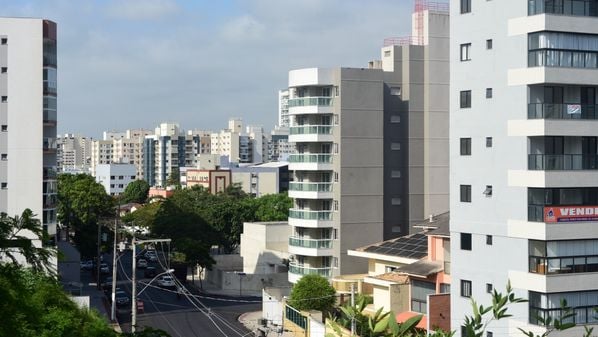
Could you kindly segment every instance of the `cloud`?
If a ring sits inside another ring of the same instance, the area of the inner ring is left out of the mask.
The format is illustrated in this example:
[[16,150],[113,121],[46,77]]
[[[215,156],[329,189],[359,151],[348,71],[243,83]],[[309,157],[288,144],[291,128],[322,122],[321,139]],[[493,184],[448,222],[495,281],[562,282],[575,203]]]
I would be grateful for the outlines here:
[[107,7],[107,14],[112,17],[121,19],[132,20],[154,20],[169,16],[178,12],[179,8],[177,4],[174,0],[115,0]]
[[243,15],[232,19],[226,23],[222,31],[223,37],[231,40],[250,39],[258,39],[263,37],[265,32],[265,27],[253,17],[249,15]]

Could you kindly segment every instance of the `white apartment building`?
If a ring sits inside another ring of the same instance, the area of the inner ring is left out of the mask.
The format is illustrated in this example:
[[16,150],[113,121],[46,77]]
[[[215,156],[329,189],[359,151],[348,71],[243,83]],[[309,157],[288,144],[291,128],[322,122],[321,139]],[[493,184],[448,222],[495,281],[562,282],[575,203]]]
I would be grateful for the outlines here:
[[295,143],[296,153],[289,156],[289,170],[294,172],[289,187],[289,196],[294,199],[294,206],[289,213],[289,225],[293,227],[289,243],[291,258],[289,269],[289,282],[295,282],[305,274],[318,274],[329,278],[344,274],[366,273],[367,269],[366,261],[346,254],[348,250],[411,233],[413,225],[433,214],[445,213],[448,208],[448,33],[449,21],[447,8],[425,8],[414,14],[419,24],[414,29],[415,39],[389,39],[381,50],[381,60],[371,62],[369,69],[347,68],[322,69],[318,68],[294,70],[289,73],[289,87],[288,110],[291,124],[288,142]]
[[211,134],[211,146],[210,144],[211,153],[223,156],[228,156],[230,162],[240,162],[240,142],[239,138],[242,131],[242,120],[235,118],[231,118],[228,123],[228,128],[220,131],[220,132]]
[[110,164],[101,164],[96,167],[96,177],[95,175],[96,182],[100,183],[105,189],[107,194],[114,196],[121,195],[125,190],[128,184],[136,180],[136,168],[134,164],[118,163],[112,163]]
[[91,161],[91,147],[92,139],[84,136],[71,134],[66,134],[61,137],[60,134],[57,138],[57,172],[89,172]]
[[287,161],[290,154],[294,152],[294,144],[289,142],[289,127],[285,127],[275,126],[275,128],[271,131],[268,142],[268,161]]
[[144,140],[143,153],[144,180],[148,182],[150,186],[167,187],[168,178],[173,174],[179,174],[179,166],[184,166],[185,160],[185,136],[181,133],[179,125],[175,123],[161,123],[155,130],[155,134],[146,136]]
[[[487,336],[520,336],[519,327],[540,334],[546,331],[536,317],[559,317],[562,298],[574,311],[577,325],[596,324],[593,308],[598,306],[598,173],[598,114],[596,100],[598,81],[598,1],[553,1],[549,0],[495,1],[453,0],[451,4],[450,171],[451,253],[452,291],[451,306],[452,328],[460,337],[464,314],[471,314],[471,299],[488,306],[492,289],[503,290],[509,280],[518,296],[529,299],[528,303],[510,306],[512,317],[490,323]],[[550,336],[582,336],[582,327],[564,333],[552,332]]]
[[96,167],[101,164],[120,163],[129,163],[135,165],[136,169],[136,179],[142,179],[143,175],[143,144],[145,136],[152,135],[153,131],[141,129],[129,129],[124,132],[110,131],[103,132],[103,140],[95,140],[92,142],[91,157],[91,167],[92,175],[96,176]]
[[253,126],[251,125],[246,127],[246,133],[249,138],[251,142],[251,157],[249,162],[254,163],[263,163],[268,161],[268,141],[267,134],[265,134],[262,126]]
[[[12,216],[19,215],[27,208],[31,209],[52,237],[56,232],[56,206],[57,198],[56,171],[57,151],[56,138],[57,116],[57,46],[56,23],[48,20],[28,18],[0,18],[0,211]],[[42,242],[34,242],[39,246]]]
[[279,90],[278,95],[278,127],[284,127],[288,128],[290,125],[290,120],[288,106],[289,92],[289,89]]

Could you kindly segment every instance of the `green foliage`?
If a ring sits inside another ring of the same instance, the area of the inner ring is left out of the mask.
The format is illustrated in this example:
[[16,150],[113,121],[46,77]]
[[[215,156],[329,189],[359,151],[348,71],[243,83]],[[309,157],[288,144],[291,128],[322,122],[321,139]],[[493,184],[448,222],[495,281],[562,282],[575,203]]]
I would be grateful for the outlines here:
[[127,185],[127,186],[121,197],[121,201],[124,203],[129,203],[133,202],[138,203],[145,203],[148,197],[150,187],[148,183],[144,180],[135,180]]
[[106,192],[103,186],[96,182],[92,176],[85,174],[70,175],[68,174],[62,174],[58,176],[58,199],[57,216],[59,221],[75,232],[74,240],[76,245],[82,256],[91,256],[95,255],[97,231],[97,223],[100,217],[111,216],[113,211],[114,203],[112,199]]
[[289,303],[291,306],[298,310],[318,310],[326,313],[331,311],[335,303],[335,289],[330,284],[327,279],[319,275],[305,275],[294,285],[291,291]]
[[167,186],[174,186],[179,188],[181,187],[180,180],[180,173],[178,169],[177,167],[177,169],[171,172],[168,177],[167,182]]
[[277,194],[266,195],[256,199],[255,200],[256,207],[255,212],[255,217],[261,221],[287,221],[289,209],[294,205],[292,199],[285,193],[281,193]]
[[12,264],[2,264],[0,268],[0,317],[2,317],[2,324],[0,324],[0,336],[100,336],[116,336],[116,334],[96,312],[82,309],[69,299],[55,280],[43,273],[37,272]]
[[135,211],[127,214],[120,219],[125,223],[132,224],[150,229],[153,225],[156,218],[156,215],[161,205],[161,200],[156,202],[148,203]]
[[0,255],[17,264],[17,257],[22,256],[33,269],[37,271],[45,271],[51,274],[55,273],[49,262],[50,258],[56,253],[53,249],[45,247],[36,247],[31,239],[32,234],[43,241],[44,235],[43,228],[39,219],[36,219],[34,213],[29,209],[25,209],[21,216],[10,217],[5,214],[0,214]]

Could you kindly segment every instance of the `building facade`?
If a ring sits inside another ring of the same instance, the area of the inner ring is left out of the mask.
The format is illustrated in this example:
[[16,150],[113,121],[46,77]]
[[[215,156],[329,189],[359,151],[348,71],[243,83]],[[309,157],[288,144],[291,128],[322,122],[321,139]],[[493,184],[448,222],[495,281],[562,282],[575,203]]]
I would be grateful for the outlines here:
[[178,124],[166,123],[162,123],[156,129],[154,135],[145,136],[143,151],[144,180],[151,186],[162,187],[167,187],[169,178],[174,174],[179,175],[179,166],[184,166],[185,160],[185,144],[186,146],[185,136],[181,134]]
[[66,134],[61,137],[60,134],[57,138],[57,171],[66,173],[71,172],[80,172],[89,173],[91,162],[91,147],[92,139],[81,135]]
[[412,226],[433,215],[448,211],[448,79],[449,16],[447,7],[420,8],[414,15],[414,39],[388,39],[381,51],[381,60],[371,61],[368,69],[337,68],[333,69],[304,69],[289,72],[289,107],[290,124],[289,142],[296,144],[296,153],[289,156],[289,170],[295,172],[288,191],[295,204],[289,215],[289,223],[294,229],[289,242],[289,251],[294,259],[290,264],[289,280],[295,283],[302,275],[316,273],[327,277],[364,272],[368,268],[361,259],[347,255],[347,250],[404,235],[413,232]]
[[[594,1],[466,1],[451,1],[451,82],[450,97],[451,211],[452,309],[453,329],[460,337],[464,314],[471,314],[470,297],[483,304],[490,302],[489,292],[494,288],[502,291],[509,280],[517,295],[530,301],[508,308],[513,317],[490,323],[487,331],[495,336],[513,336],[519,334],[518,327],[541,335],[547,330],[537,318],[558,317],[562,298],[574,311],[577,325],[596,324],[592,308],[598,306],[598,251],[596,207],[598,203],[597,152],[598,126],[596,108],[596,90],[598,86],[598,3]],[[582,328],[578,326],[577,331],[553,332],[551,336],[581,336]]]
[[56,130],[57,124],[57,44],[56,23],[48,20],[23,18],[0,18],[0,211],[12,216],[19,215],[28,207],[41,221],[45,230],[52,236],[56,233],[56,216],[57,190],[56,177],[57,155]]
[[136,169],[136,179],[142,179],[144,175],[143,155],[144,157],[143,146],[145,137],[154,133],[150,130],[140,129],[129,129],[124,132],[110,131],[104,131],[102,140],[93,140],[91,147],[91,169],[92,175],[96,176],[96,167],[101,164],[120,163],[127,163],[135,165]]
[[97,166],[95,180],[105,188],[107,194],[114,196],[119,196],[124,192],[129,183],[136,180],[136,168],[134,164],[118,163],[113,163],[109,164],[101,164]]

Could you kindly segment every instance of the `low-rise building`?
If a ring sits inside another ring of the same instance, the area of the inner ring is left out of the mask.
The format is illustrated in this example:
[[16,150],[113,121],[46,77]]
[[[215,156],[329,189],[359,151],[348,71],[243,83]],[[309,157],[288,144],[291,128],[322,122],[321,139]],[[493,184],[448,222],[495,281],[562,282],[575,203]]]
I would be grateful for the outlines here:
[[232,177],[232,183],[240,185],[243,191],[247,193],[258,197],[267,194],[275,194],[288,191],[289,185],[289,179],[288,162],[272,162],[256,165],[236,167],[231,167]]
[[100,164],[96,166],[96,174],[95,178],[97,182],[101,184],[109,195],[118,195],[122,194],[128,185],[130,183],[136,179],[136,167],[134,164],[116,163],[109,164]]
[[185,187],[202,186],[213,194],[223,192],[225,191],[227,187],[231,185],[231,170],[208,170],[185,167],[183,167],[180,171],[181,186]]

